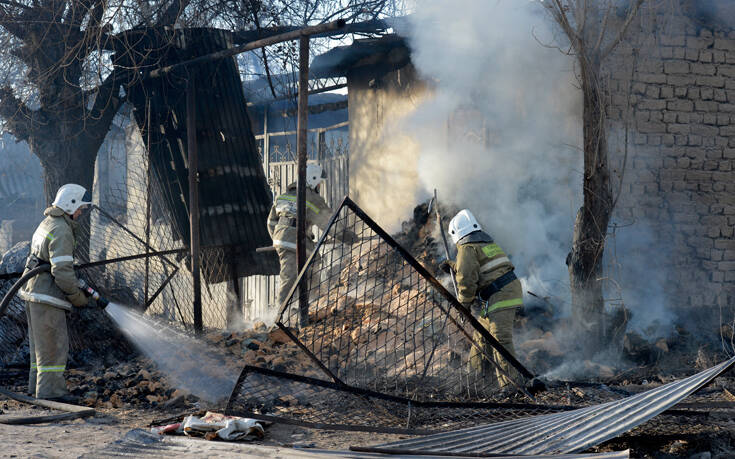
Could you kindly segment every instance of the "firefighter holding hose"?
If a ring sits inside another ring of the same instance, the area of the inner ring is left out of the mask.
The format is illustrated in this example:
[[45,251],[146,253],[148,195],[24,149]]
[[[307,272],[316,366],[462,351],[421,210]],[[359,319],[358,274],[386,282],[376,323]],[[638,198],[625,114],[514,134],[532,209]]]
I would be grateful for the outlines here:
[[[456,280],[458,291],[458,299],[463,305],[477,314],[479,323],[490,332],[506,350],[515,355],[512,336],[514,319],[518,310],[523,304],[521,282],[515,277],[513,264],[505,253],[482,228],[472,213],[465,208],[452,218],[449,224],[449,235],[457,247],[457,261],[447,260],[439,267],[448,273],[452,270],[456,273]],[[496,381],[502,390],[511,383],[506,375],[518,380],[517,371],[493,347],[486,343],[479,333],[475,333],[473,338],[493,359],[505,373],[495,370]],[[487,375],[490,364],[479,350],[473,347],[470,352],[469,363],[471,370]]]
[[75,273],[73,253],[79,217],[91,203],[91,196],[84,187],[74,184],[67,184],[60,187],[51,206],[44,211],[45,218],[38,227],[32,237],[30,252],[25,268],[25,273],[44,264],[50,265],[50,269],[31,278],[18,295],[25,301],[29,338],[30,356],[29,393],[38,398],[73,403],[73,398],[68,392],[64,377],[68,355],[69,345],[65,313],[76,307],[86,306],[89,299],[80,287],[80,282]]

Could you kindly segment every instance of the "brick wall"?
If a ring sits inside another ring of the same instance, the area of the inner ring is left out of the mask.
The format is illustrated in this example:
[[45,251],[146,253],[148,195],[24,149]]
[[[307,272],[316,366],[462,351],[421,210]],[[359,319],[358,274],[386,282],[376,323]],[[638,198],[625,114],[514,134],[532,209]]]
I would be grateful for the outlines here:
[[660,14],[643,18],[641,29],[632,30],[630,43],[621,46],[605,65],[611,92],[611,105],[609,111],[611,135],[610,149],[617,180],[625,155],[625,127],[627,123],[628,153],[615,220],[618,224],[645,227],[654,235],[655,242],[646,249],[651,269],[666,270],[664,290],[668,301],[674,308],[705,308],[697,319],[711,318],[712,307],[735,305],[735,166],[735,30],[712,30],[685,17]]

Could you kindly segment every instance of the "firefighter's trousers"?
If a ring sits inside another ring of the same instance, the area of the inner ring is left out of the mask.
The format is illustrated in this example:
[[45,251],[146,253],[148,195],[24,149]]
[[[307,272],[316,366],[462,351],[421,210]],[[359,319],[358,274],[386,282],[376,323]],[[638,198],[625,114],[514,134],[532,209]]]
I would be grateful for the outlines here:
[[26,311],[28,327],[30,354],[29,393],[38,398],[51,398],[63,396],[68,393],[64,377],[69,349],[69,341],[65,313],[62,309],[44,304],[32,302],[26,302]]
[[298,275],[297,258],[297,253],[293,250],[277,247],[276,249],[279,259],[280,264],[279,287],[276,307],[279,308],[287,298],[288,293],[296,280]]
[[[511,307],[494,311],[488,314],[487,318],[477,317],[481,325],[508,351],[515,356],[515,352],[512,338],[514,321],[518,307]],[[497,366],[487,361],[482,352],[473,345],[470,351],[469,360],[470,370],[477,372],[489,377],[493,374],[500,389],[511,383],[506,375],[499,371]],[[493,347],[483,339],[479,332],[475,332],[473,338],[480,348],[490,355],[502,370],[513,379],[517,381],[519,377],[517,370]]]

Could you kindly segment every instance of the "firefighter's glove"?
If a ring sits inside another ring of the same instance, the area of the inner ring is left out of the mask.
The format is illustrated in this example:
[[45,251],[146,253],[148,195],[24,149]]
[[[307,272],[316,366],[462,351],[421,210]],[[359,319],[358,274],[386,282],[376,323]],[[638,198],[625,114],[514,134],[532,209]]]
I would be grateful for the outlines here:
[[89,297],[86,296],[82,290],[78,290],[72,294],[67,296],[68,301],[73,305],[77,307],[82,307],[87,305],[89,301]]
[[452,266],[449,260],[443,260],[439,265],[439,269],[445,273],[446,274],[450,274],[452,271]]

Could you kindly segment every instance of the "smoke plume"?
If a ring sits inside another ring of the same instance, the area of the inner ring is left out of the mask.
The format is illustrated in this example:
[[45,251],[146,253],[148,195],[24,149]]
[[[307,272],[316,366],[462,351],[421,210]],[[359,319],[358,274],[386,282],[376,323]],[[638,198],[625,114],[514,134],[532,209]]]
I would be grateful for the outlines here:
[[511,256],[528,289],[544,294],[563,290],[568,277],[564,261],[571,242],[572,223],[580,201],[581,141],[580,94],[576,88],[571,59],[556,49],[542,46],[554,42],[551,22],[536,2],[459,0],[455,2],[423,1],[413,17],[410,38],[413,62],[423,79],[434,82],[433,93],[412,114],[403,120],[403,127],[419,145],[417,196],[426,197],[437,187],[440,201],[471,210],[486,229]]

